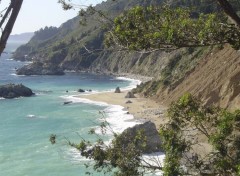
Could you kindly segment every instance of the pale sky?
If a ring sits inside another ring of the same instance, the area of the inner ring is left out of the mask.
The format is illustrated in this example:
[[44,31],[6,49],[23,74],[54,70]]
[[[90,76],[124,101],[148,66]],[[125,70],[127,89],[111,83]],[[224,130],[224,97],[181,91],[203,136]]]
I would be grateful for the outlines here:
[[[23,0],[23,4],[20,12],[11,34],[18,34],[26,32],[33,32],[38,30],[43,27],[48,26],[54,26],[58,27],[64,22],[78,15],[78,13],[79,9],[64,11],[61,6],[58,2],[58,0]],[[72,0],[73,3],[80,4],[88,5],[90,4],[94,5],[97,3],[101,2],[103,0]],[[6,6],[5,3],[8,4],[10,0],[2,0],[2,2],[0,5],[0,9],[2,9]]]

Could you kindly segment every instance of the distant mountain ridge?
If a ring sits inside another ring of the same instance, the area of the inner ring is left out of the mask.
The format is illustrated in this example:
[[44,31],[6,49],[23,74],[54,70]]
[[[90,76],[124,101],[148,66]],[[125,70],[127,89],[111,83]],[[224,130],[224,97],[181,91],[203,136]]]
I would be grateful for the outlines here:
[[22,42],[23,41],[27,43],[29,40],[30,42],[30,39],[34,36],[34,32],[28,32],[24,33],[11,35],[9,37],[8,42]]

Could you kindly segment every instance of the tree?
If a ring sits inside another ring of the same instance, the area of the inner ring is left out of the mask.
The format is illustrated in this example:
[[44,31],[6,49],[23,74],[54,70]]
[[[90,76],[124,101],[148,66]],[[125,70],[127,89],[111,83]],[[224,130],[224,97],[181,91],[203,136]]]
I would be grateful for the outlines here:
[[240,26],[240,18],[235,12],[232,6],[229,1],[225,0],[217,0],[220,5],[224,11],[232,20],[239,28]]
[[[240,149],[239,151],[240,139],[239,132],[240,111],[238,110],[232,113],[220,108],[210,107],[203,106],[201,102],[190,95],[186,94],[175,103],[172,104],[168,111],[169,122],[165,125],[161,127],[160,134],[163,140],[163,145],[166,155],[165,163],[163,168],[160,167],[156,168],[152,165],[148,165],[148,169],[162,169],[165,176],[186,175],[218,175],[222,176],[235,175],[240,175]],[[183,47],[193,47],[215,45],[220,45],[225,43],[229,43],[238,50],[240,46],[240,33],[237,14],[232,10],[229,1],[223,1],[217,0],[224,11],[234,21],[234,25],[228,21],[228,18],[221,13],[217,14],[198,14],[195,16],[190,9],[182,8],[173,9],[169,7],[136,7],[126,12],[114,20],[113,29],[107,33],[105,42],[108,45],[114,44],[122,48],[134,50],[149,50],[151,51],[161,49],[167,50],[176,49]],[[96,163],[94,164],[95,169],[104,168],[118,168],[116,175],[140,175],[144,173],[139,171],[144,167],[141,163],[141,157],[142,152],[135,148],[136,145],[134,139],[128,149],[124,148],[123,144],[118,135],[115,135],[112,146],[103,146],[102,139],[96,144],[91,144],[84,140],[77,144],[69,144],[79,150],[83,156],[93,159]],[[199,143],[199,138],[204,136],[205,140],[213,149],[207,154],[202,156],[199,152],[194,149]],[[140,135],[140,140],[144,145],[144,136]],[[132,165],[125,161],[131,161]],[[90,152],[88,146],[92,147]]]
[[[161,135],[164,142],[163,143],[166,153],[164,172],[167,175],[209,175],[217,175],[222,176],[239,175],[240,163],[240,150],[239,146],[240,138],[239,134],[240,130],[239,126],[240,118],[240,110],[236,110],[235,112],[231,113],[226,110],[214,107],[206,107],[202,105],[200,101],[188,94],[186,94],[176,102],[171,105],[168,111],[169,122],[161,128]],[[195,148],[200,144],[199,140],[204,136],[212,149],[209,153],[203,155]],[[185,169],[181,168],[184,164]]]
[[[0,27],[2,30],[0,42],[0,56],[6,46],[7,40],[12,31],[14,24],[17,18],[19,12],[21,8],[23,0],[11,0],[10,4],[9,5],[6,9],[5,13],[4,13],[0,22]],[[5,23],[5,27],[4,25]]]
[[[86,164],[87,168],[93,165],[93,169],[99,172],[108,173],[112,175],[119,176],[137,176],[144,175],[145,171],[150,171],[161,170],[162,168],[161,164],[157,160],[153,160],[154,165],[150,163],[145,159],[141,156],[147,151],[152,151],[146,143],[147,139],[144,129],[137,130],[133,132],[132,130],[130,136],[128,132],[124,131],[122,134],[118,134],[113,131],[110,125],[106,122],[104,122],[100,125],[103,136],[107,133],[113,133],[114,138],[109,145],[105,143],[100,135],[95,133],[95,129],[90,129],[89,133],[96,136],[97,139],[95,143],[83,139],[78,143],[73,143],[69,141],[68,142],[69,145],[77,149],[83,157],[94,160],[94,165]],[[50,135],[50,142],[55,145],[58,136],[54,135]],[[136,132],[136,136],[132,134]]]
[[[80,154],[84,157],[94,160],[93,168],[100,172],[110,172],[117,176],[137,176],[144,175],[147,171],[162,170],[165,176],[188,175],[200,175],[204,176],[209,175],[228,176],[233,175],[240,176],[240,168],[240,109],[233,112],[229,112],[224,109],[213,107],[204,107],[201,102],[191,95],[187,93],[169,107],[167,114],[169,121],[160,127],[160,135],[163,143],[162,146],[165,152],[164,166],[152,164],[145,160],[142,155],[146,146],[144,131],[139,130],[133,139],[126,135],[117,134],[113,132],[114,138],[111,144],[105,144],[100,136],[96,135],[98,139],[96,143],[92,143],[84,139],[81,140],[79,144],[72,143],[68,141],[69,145],[79,150]],[[209,152],[201,153],[199,149],[201,146],[203,137],[207,146],[209,146]],[[109,125],[105,122],[100,125],[104,134],[109,129]],[[51,135],[50,140],[52,144],[56,143],[57,135]],[[94,128],[89,133],[95,134]]]
[[152,51],[161,49],[166,50],[173,50],[184,47],[199,47],[204,46],[219,45],[227,43],[231,44],[236,49],[240,49],[240,30],[238,24],[239,18],[233,10],[228,2],[227,5],[220,3],[227,15],[229,15],[237,25],[230,24],[227,18],[221,13],[199,14],[193,16],[193,12],[189,9],[185,8],[172,8],[168,6],[162,7],[152,7],[154,6],[146,7],[135,7],[119,16],[115,20],[113,29],[106,34],[105,42],[107,46],[113,46],[133,50],[148,50]]
[[[110,47],[127,50],[147,51],[162,50],[173,50],[184,47],[198,47],[216,45],[222,45],[229,42],[235,49],[240,49],[240,18],[235,11],[231,4],[231,0],[208,0],[209,2],[219,6],[226,15],[222,13],[212,13],[210,10],[210,14],[200,14],[194,15],[192,9],[180,8],[164,6],[140,7],[136,7],[125,12],[114,20],[114,21],[111,25],[112,27],[106,35],[105,38],[105,43],[108,48]],[[71,9],[76,5],[66,1],[67,0],[59,0],[65,10]],[[101,17],[108,19],[101,12],[90,6],[91,12],[98,13]],[[86,11],[81,9],[79,14],[83,16],[87,15]],[[194,5],[199,4],[193,1],[187,1],[186,4],[190,3]],[[179,3],[183,0],[180,0],[173,3]],[[228,17],[232,22],[234,23],[229,22]]]

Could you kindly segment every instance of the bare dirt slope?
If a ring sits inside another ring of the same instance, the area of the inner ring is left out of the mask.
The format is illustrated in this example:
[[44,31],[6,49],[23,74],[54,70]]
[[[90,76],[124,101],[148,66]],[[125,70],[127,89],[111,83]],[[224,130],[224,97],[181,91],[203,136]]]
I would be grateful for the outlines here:
[[162,101],[167,104],[169,104],[173,101],[178,99],[182,95],[186,92],[190,93],[201,99],[205,104],[213,104],[219,106],[223,108],[227,108],[231,110],[240,108],[240,51],[233,50],[228,44],[221,50],[215,49],[203,59],[200,62],[191,72],[186,75],[184,79],[173,88],[168,88],[164,90],[159,90],[158,95],[158,99]]

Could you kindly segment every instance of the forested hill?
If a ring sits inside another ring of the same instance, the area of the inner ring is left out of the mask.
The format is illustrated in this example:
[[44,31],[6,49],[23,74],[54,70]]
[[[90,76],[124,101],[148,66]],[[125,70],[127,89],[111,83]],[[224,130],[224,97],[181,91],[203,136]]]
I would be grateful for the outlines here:
[[[116,16],[137,5],[144,6],[163,4],[163,1],[157,0],[148,1],[142,0],[119,0],[115,1],[109,0],[96,6],[96,9],[101,11],[105,17],[101,17],[96,13],[92,13],[91,9],[86,10],[86,21],[81,17],[78,16],[62,24],[59,28],[51,27],[47,27],[36,32],[32,39],[25,45],[18,48],[13,57],[18,60],[32,60],[46,66],[46,68],[53,67],[58,69],[80,71],[89,71],[101,73],[131,73],[154,77],[155,80],[139,87],[137,91],[142,93],[145,96],[150,96],[157,95],[158,99],[168,104],[187,91],[199,97],[207,104],[216,104],[226,108],[235,108],[240,104],[239,85],[239,79],[234,79],[240,75],[239,63],[240,57],[239,53],[235,51],[228,45],[224,46],[224,50],[214,47],[184,48],[169,52],[158,51],[146,53],[141,52],[108,50],[104,46],[104,33],[108,30],[106,25],[112,21]],[[200,12],[205,13],[209,13],[220,9],[212,3],[210,4],[205,0],[198,1],[194,0],[182,0],[180,1],[167,1],[173,7],[183,7],[187,6],[193,9],[193,17],[198,16]],[[209,71],[208,77],[206,82],[204,75],[206,69]],[[214,69],[223,71],[215,72],[213,77],[210,73]],[[217,58],[221,56],[221,64],[219,64]],[[229,65],[225,68],[224,59]],[[87,23],[81,26],[80,22]],[[211,85],[211,90],[207,88]],[[225,75],[223,72],[230,73]]]
[[[89,13],[86,18],[87,20],[86,25],[80,25],[79,22],[84,20],[80,17],[76,17],[68,21],[63,24],[58,28],[54,27],[46,27],[35,32],[35,35],[29,43],[18,48],[14,56],[14,58],[18,60],[22,60],[26,59],[29,60],[41,58],[50,63],[57,64],[64,69],[77,70],[82,70],[89,69],[94,61],[103,55],[108,55],[113,52],[100,51],[103,47],[103,38],[106,26],[104,26],[108,23],[112,24],[111,20],[115,17],[127,10],[137,5],[144,6],[155,5],[159,5],[163,3],[163,0],[148,0],[150,1],[140,0],[136,1],[132,0],[119,0],[115,1],[109,0],[96,6],[96,9],[102,12],[109,20],[103,17],[100,17],[98,13],[92,14],[90,9],[85,12]],[[185,0],[187,1],[173,1],[169,3],[173,6],[190,6],[188,7],[195,6],[199,7],[194,11],[197,13],[202,12],[210,12],[216,9],[204,1]],[[96,51],[93,53],[89,53],[89,51]],[[113,69],[117,72],[116,68]],[[28,55],[27,58],[24,56]]]
[[[88,55],[88,51],[86,48],[90,50],[98,50],[103,49],[103,37],[105,30],[104,23],[111,22],[114,18],[125,10],[126,10],[137,5],[145,5],[156,4],[155,0],[146,2],[143,0],[136,1],[132,0],[129,1],[125,0],[120,0],[116,2],[110,0],[103,2],[95,7],[99,11],[103,12],[103,14],[110,19],[106,21],[105,17],[100,17],[98,13],[92,14],[91,9],[86,10],[87,15],[86,20],[86,25],[80,24],[80,22],[84,19],[78,16],[62,24],[59,28],[51,27],[46,27],[35,32],[35,35],[29,43],[18,48],[14,56],[15,59],[21,60],[26,59],[30,60],[33,58],[44,58],[50,63],[59,64],[59,66],[65,69],[77,70],[88,69],[91,64],[100,54],[95,52]],[[27,55],[30,57],[23,57]],[[157,2],[158,5],[161,1]]]

